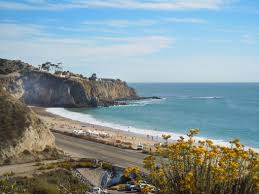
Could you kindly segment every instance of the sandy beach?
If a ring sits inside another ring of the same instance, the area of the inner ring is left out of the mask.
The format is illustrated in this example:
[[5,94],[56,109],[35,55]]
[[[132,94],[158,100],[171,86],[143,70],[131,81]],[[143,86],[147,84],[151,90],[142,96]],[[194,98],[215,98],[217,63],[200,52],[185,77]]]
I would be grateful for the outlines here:
[[[82,137],[84,136],[90,138],[90,140],[101,142],[107,144],[125,148],[136,149],[138,145],[143,145],[145,151],[150,151],[154,149],[154,144],[161,142],[161,138],[156,137],[148,135],[143,135],[111,128],[92,124],[77,121],[66,118],[47,112],[45,108],[39,107],[31,107],[33,110],[50,129],[56,132],[66,133],[73,134],[73,135],[77,134]],[[77,133],[84,133],[88,135],[80,135]]]

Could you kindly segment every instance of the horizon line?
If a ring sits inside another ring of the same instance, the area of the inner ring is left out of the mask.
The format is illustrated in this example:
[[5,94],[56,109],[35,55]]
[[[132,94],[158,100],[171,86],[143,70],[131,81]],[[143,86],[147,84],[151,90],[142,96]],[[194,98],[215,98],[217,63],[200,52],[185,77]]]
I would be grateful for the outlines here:
[[182,84],[187,84],[185,83],[189,84],[194,83],[200,84],[198,83],[203,84],[247,84],[252,83],[259,84],[259,81],[252,81],[236,82],[158,82],[160,81],[156,82],[130,82],[126,81],[127,83],[140,84],[157,84],[157,83],[161,84],[159,83],[164,84],[179,84],[177,83]]

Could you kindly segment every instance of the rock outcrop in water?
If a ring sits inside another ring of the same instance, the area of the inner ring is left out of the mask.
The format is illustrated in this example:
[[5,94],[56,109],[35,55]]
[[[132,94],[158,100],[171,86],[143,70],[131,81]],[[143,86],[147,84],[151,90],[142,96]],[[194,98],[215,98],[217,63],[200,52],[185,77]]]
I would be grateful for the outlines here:
[[4,163],[15,163],[21,161],[32,161],[38,158],[48,158],[57,151],[56,150],[54,142],[54,137],[50,131],[42,122],[31,110],[31,109],[15,98],[8,94],[0,88],[0,165]]
[[119,80],[91,80],[77,76],[67,76],[63,77],[46,72],[37,70],[37,69],[30,65],[16,60],[12,60],[0,59],[0,82],[4,89],[10,93],[13,96],[19,99],[29,105],[33,105],[49,107],[74,107],[101,106],[113,105],[117,103],[116,100],[121,99],[137,99],[138,97],[134,89],[129,87],[126,83]]

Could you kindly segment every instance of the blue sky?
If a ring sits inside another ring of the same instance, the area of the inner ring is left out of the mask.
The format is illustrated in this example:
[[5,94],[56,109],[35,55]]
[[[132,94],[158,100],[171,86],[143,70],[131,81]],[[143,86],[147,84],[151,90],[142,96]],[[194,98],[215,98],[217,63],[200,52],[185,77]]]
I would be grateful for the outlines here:
[[94,72],[101,77],[110,77],[119,78],[131,82],[259,82],[259,1],[255,0],[129,0],[72,0],[57,1],[51,0],[31,0],[9,1],[0,0],[0,58],[19,59],[37,65],[46,61],[61,62],[65,63],[65,69],[88,75]]

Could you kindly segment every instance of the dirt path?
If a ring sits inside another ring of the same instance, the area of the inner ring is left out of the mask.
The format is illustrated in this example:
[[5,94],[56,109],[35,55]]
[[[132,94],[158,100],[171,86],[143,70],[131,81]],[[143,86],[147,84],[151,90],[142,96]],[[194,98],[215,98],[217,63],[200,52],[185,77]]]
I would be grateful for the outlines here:
[[[30,162],[32,163],[16,164],[10,165],[0,166],[0,176],[11,173],[15,173],[15,176],[30,176],[35,173],[36,173],[38,168],[39,168],[38,162]],[[59,160],[49,160],[47,161],[41,161],[42,165],[43,163],[46,164],[56,162]]]

